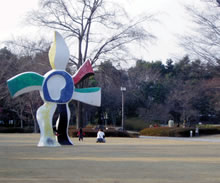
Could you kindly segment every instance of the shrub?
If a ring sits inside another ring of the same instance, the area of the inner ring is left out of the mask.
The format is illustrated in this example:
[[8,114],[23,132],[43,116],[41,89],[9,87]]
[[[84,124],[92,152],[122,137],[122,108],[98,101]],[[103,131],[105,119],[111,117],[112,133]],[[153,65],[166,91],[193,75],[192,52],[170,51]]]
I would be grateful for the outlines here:
[[[147,136],[160,136],[177,137],[188,137],[190,136],[190,132],[192,129],[194,137],[195,135],[195,128],[179,128],[173,127],[175,128],[163,127],[159,127],[157,128],[146,128],[140,131],[140,135]],[[200,128],[199,131],[199,135],[205,135],[220,134],[220,127],[211,127],[209,128]]]
[[86,128],[95,128],[95,125],[93,125],[89,123],[90,124],[86,125]]
[[[119,131],[114,129],[110,129],[108,130],[104,130],[106,138],[107,137],[132,137],[132,135],[125,131]],[[97,137],[97,133],[98,131],[97,129],[87,128],[83,128],[83,132],[85,133],[85,137]],[[69,136],[72,137],[77,137],[78,130],[73,128],[69,128]]]
[[29,128],[24,128],[14,127],[16,128],[12,127],[0,127],[0,133],[33,133],[33,129]]
[[156,128],[146,128],[140,131],[140,135],[153,136],[169,136],[170,129],[166,127],[160,127]]
[[149,127],[149,125],[139,118],[129,118],[125,120],[125,129],[133,131],[139,131],[147,127],[148,125]]

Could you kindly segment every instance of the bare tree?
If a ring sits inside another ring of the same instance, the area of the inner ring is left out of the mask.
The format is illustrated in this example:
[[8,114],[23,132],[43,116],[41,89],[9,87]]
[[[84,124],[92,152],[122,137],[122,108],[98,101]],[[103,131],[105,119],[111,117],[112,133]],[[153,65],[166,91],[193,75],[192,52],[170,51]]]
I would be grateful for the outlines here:
[[[35,129],[36,132],[37,123],[35,117],[35,113],[37,109],[41,104],[41,100],[38,92],[34,92],[30,94],[23,95],[13,99],[10,96],[6,81],[17,74],[28,71],[33,71],[39,73],[43,75],[44,74],[51,69],[49,64],[48,55],[46,47],[49,48],[49,44],[41,42],[32,42],[30,41],[26,42],[22,41],[17,41],[13,41],[7,42],[8,48],[0,49],[0,66],[2,70],[0,74],[0,100],[1,104],[0,106],[11,111],[15,112],[20,120],[21,128],[23,128],[23,121],[27,119],[24,118],[24,113],[29,114],[33,117]],[[16,53],[15,55],[11,50]]]
[[171,91],[169,95],[168,100],[170,111],[174,111],[179,113],[181,114],[180,119],[181,120],[185,122],[190,122],[190,118],[195,118],[198,116],[199,112],[193,107],[193,103],[192,101],[198,96],[200,91],[202,91],[203,87],[202,88],[201,83],[197,85],[194,86],[192,83],[185,81],[186,82],[180,81],[176,81],[175,88]]
[[123,9],[104,0],[41,0],[39,10],[30,12],[30,16],[28,16],[28,21],[36,25],[58,30],[65,34],[66,38],[70,38],[70,42],[75,47],[70,51],[73,53],[71,60],[78,68],[89,58],[94,63],[98,60],[102,61],[109,57],[116,60],[123,59],[122,54],[126,59],[126,55],[128,55],[127,44],[138,40],[139,42],[148,40],[155,37],[140,25],[147,20],[152,19],[152,16],[146,16],[136,20],[131,20]]
[[[36,25],[58,30],[62,32],[66,37],[70,44],[74,46],[71,50],[72,55],[70,61],[78,68],[89,58],[93,64],[107,60],[115,61],[128,60],[129,52],[129,46],[131,43],[148,41],[155,37],[149,32],[143,28],[142,23],[152,20],[153,16],[145,16],[138,19],[130,19],[122,7],[116,4],[110,3],[106,0],[41,0],[39,4],[39,10],[30,12],[28,19],[29,22]],[[81,114],[81,105],[78,101],[77,108],[77,124],[82,123]]]
[[152,104],[149,109],[143,108],[138,108],[138,112],[139,116],[140,117],[145,120],[145,121],[149,123],[160,122],[160,123],[162,122],[164,123],[168,121],[169,117],[169,110],[168,105],[160,104]]
[[183,46],[187,51],[189,53],[204,61],[208,62],[213,63],[219,62],[220,58],[219,47],[220,49],[220,12],[219,5],[218,1],[212,0],[200,0],[204,2],[204,7],[199,8],[197,7],[186,7],[187,10],[192,17],[193,20],[195,24],[194,31],[194,32],[189,35],[183,37],[182,39],[182,43],[181,43]]
[[4,104],[4,102],[3,102],[9,95],[7,88],[6,81],[11,75],[12,77],[12,71],[13,71],[15,67],[14,61],[15,63],[17,59],[15,55],[13,55],[6,47],[2,49],[0,49],[0,66],[1,70],[0,75],[0,100],[1,104]]
[[[51,42],[47,41],[45,38],[41,37],[36,40],[32,40],[24,37],[18,37],[14,38],[10,39],[12,40],[4,41],[4,45],[6,45],[8,49],[10,49],[13,53],[14,54],[19,57],[28,57],[28,56],[33,58],[34,57],[38,54],[46,54],[46,56],[47,56],[45,60],[46,65],[48,65],[48,63],[46,63],[46,61],[48,61],[47,55],[50,47]],[[42,62],[41,60],[41,64],[43,64]]]

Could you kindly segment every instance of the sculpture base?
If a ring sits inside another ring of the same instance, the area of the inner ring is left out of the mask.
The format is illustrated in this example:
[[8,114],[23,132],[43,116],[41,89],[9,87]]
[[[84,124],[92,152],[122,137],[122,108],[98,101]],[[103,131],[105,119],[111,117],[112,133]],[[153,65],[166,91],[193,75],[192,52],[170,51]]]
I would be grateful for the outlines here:
[[39,144],[38,142],[38,147],[59,147],[60,145],[55,139],[50,137],[48,137],[40,139]]

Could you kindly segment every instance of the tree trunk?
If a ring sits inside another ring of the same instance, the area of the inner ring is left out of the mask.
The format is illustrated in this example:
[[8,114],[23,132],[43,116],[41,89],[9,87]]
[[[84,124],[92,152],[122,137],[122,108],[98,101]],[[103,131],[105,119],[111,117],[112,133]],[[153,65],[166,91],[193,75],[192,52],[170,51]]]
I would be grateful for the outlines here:
[[38,124],[35,118],[34,121],[34,133],[38,133],[39,129]]
[[83,125],[82,107],[82,103],[78,101],[77,100],[76,109],[76,127],[77,129],[85,127]]
[[[85,117],[83,116],[84,112],[83,107],[83,103],[82,103],[78,101],[77,100],[76,107],[76,127],[77,129],[82,128],[84,127],[84,123]],[[80,88],[84,88],[87,87],[87,82],[88,84],[87,80],[82,80],[84,81],[80,82],[78,87]]]
[[38,133],[39,129],[36,117],[36,113],[34,112],[33,105],[34,107],[32,100],[30,99],[29,101],[30,105],[31,113],[34,123],[34,133]]
[[32,112],[32,115],[34,123],[34,133],[38,133],[39,129],[38,124],[36,119],[36,115]]
[[20,128],[23,128],[23,121],[24,120],[20,119]]

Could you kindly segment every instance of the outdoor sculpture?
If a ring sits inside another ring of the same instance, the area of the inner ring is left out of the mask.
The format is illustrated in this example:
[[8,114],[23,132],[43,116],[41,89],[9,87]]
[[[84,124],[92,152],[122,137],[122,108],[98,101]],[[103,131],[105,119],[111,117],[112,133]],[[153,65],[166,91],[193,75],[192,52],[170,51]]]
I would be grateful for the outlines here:
[[[65,71],[69,58],[69,51],[67,46],[64,40],[61,35],[57,32],[55,32],[55,38],[53,43],[49,51],[49,59],[52,70],[48,72],[43,76],[37,73],[33,72],[26,72],[15,76],[7,81],[8,86],[10,93],[12,97],[16,97],[20,95],[31,91],[38,90],[40,91],[40,95],[44,102],[44,103],[37,111],[37,120],[39,125],[40,131],[40,140],[37,146],[52,146],[69,145],[73,145],[68,135],[68,129],[70,116],[70,112],[68,104],[72,99],[88,104],[96,106],[101,106],[101,88],[83,88],[81,89],[75,88],[75,85],[79,83],[84,78],[94,74],[90,61],[86,61],[77,71],[73,77]],[[52,124],[52,119],[55,112],[56,108],[58,109],[59,117],[56,123],[56,128],[57,136],[55,136],[53,131]]]

